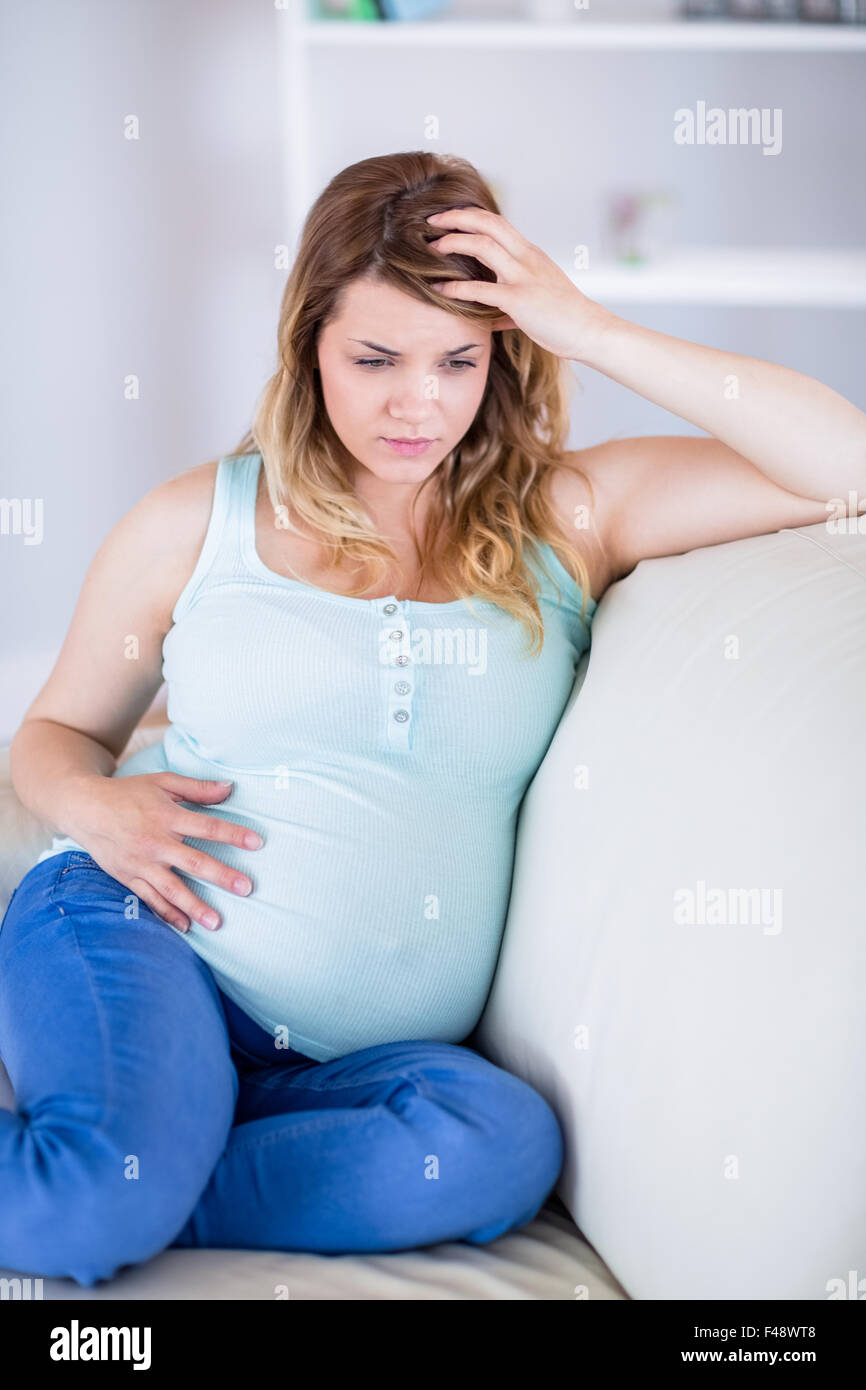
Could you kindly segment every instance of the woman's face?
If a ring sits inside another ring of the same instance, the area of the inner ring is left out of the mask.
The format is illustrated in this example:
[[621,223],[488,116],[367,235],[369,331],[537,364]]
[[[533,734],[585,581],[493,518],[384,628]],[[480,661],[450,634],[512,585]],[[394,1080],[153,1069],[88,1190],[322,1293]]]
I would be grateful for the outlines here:
[[[318,362],[325,404],[335,432],[361,469],[387,485],[420,485],[467,432],[482,400],[487,379],[492,342],[492,330],[418,300],[394,288],[365,278],[353,281],[344,289],[339,314],[319,333]],[[423,439],[430,443],[402,449],[387,441]]]

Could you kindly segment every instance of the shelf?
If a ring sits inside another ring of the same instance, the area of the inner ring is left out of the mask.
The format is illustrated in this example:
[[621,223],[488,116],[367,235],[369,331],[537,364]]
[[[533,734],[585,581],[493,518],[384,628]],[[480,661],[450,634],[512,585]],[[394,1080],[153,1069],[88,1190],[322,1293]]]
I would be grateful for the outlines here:
[[[866,53],[866,26],[670,20],[604,22],[581,13],[566,22],[439,20],[415,22],[355,22],[305,19],[298,8],[284,12],[278,27],[286,80],[287,104],[292,114],[286,132],[290,228],[295,239],[317,191],[309,151],[314,129],[309,115],[314,68],[310,61],[312,52],[387,48],[405,51],[405,64],[429,59],[431,49],[474,50],[481,52],[570,50],[655,52],[857,53]],[[866,308],[866,249],[770,249],[682,247],[639,267],[594,259],[591,270],[576,272],[566,263],[562,268],[587,295],[612,306],[634,304],[758,307]]]
[[866,308],[866,251],[826,248],[820,250],[711,248],[686,248],[642,266],[605,262],[583,272],[562,267],[582,292],[604,304],[637,303],[750,306]]
[[525,21],[359,22],[336,20],[304,20],[294,32],[305,42],[319,46],[425,47],[510,48],[663,51],[866,52],[866,25],[793,23],[700,21],[604,22],[577,16],[572,22],[548,23]]

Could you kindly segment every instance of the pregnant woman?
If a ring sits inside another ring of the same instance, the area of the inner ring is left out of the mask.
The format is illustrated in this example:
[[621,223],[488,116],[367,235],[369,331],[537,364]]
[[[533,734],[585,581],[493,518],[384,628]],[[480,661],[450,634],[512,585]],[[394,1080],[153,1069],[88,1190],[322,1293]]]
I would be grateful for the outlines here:
[[[866,415],[826,386],[780,366],[699,346],[629,324],[582,295],[562,270],[502,217],[485,181],[463,160],[420,152],[368,159],[337,174],[310,211],[280,311],[278,365],[238,451],[160,484],[118,522],[94,558],[58,662],[13,740],[12,772],[19,799],[58,833],[19,884],[0,929],[0,1049],[15,1091],[17,1112],[0,1111],[0,1266],[92,1284],[171,1245],[346,1252],[392,1251],[452,1240],[485,1243],[532,1220],[557,1182],[563,1157],[559,1122],[544,1097],[468,1044],[490,989],[509,900],[517,811],[566,705],[600,595],[644,558],[826,519],[829,498],[866,493]],[[589,364],[711,435],[616,440],[567,453],[566,362]],[[163,740],[116,762],[165,679],[169,724]]]

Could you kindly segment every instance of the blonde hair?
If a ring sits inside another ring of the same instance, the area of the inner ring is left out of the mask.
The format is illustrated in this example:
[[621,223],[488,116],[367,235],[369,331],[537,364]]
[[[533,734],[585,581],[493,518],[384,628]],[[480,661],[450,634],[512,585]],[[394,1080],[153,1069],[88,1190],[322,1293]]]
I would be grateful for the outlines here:
[[[500,211],[490,188],[470,162],[455,156],[414,151],[369,158],[345,168],[330,181],[309,210],[282,299],[278,328],[278,366],[259,398],[252,425],[237,446],[236,454],[260,453],[271,506],[287,515],[289,504],[328,548],[332,566],[356,560],[362,573],[352,592],[358,595],[381,581],[398,556],[380,536],[352,487],[345,464],[348,456],[329,419],[316,369],[318,332],[338,313],[342,289],[360,276],[385,283],[472,322],[490,323],[503,312],[496,307],[446,298],[430,287],[436,279],[496,280],[495,273],[474,257],[433,252],[426,244],[443,232],[424,220],[432,212],[469,205]],[[535,652],[542,650],[544,629],[535,582],[526,567],[525,548],[548,570],[535,542],[555,543],[582,589],[584,615],[590,580],[582,554],[564,538],[546,493],[553,467],[568,468],[592,484],[564,453],[569,424],[564,362],[518,329],[494,331],[485,393],[468,432],[418,488],[435,488],[421,546],[415,536],[420,575],[431,572],[459,598],[479,598],[499,606],[525,625]]]

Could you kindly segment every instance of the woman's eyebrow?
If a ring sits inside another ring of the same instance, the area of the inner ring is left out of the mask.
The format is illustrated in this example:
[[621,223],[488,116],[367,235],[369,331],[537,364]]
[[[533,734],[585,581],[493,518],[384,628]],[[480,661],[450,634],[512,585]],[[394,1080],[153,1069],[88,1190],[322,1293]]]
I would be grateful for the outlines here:
[[[355,341],[372,350],[380,352],[386,355],[397,357],[401,357],[403,354],[396,350],[390,349],[369,341],[350,338],[349,341]],[[480,343],[470,343],[454,349],[445,351],[442,356],[454,356],[460,353],[482,346]]]

